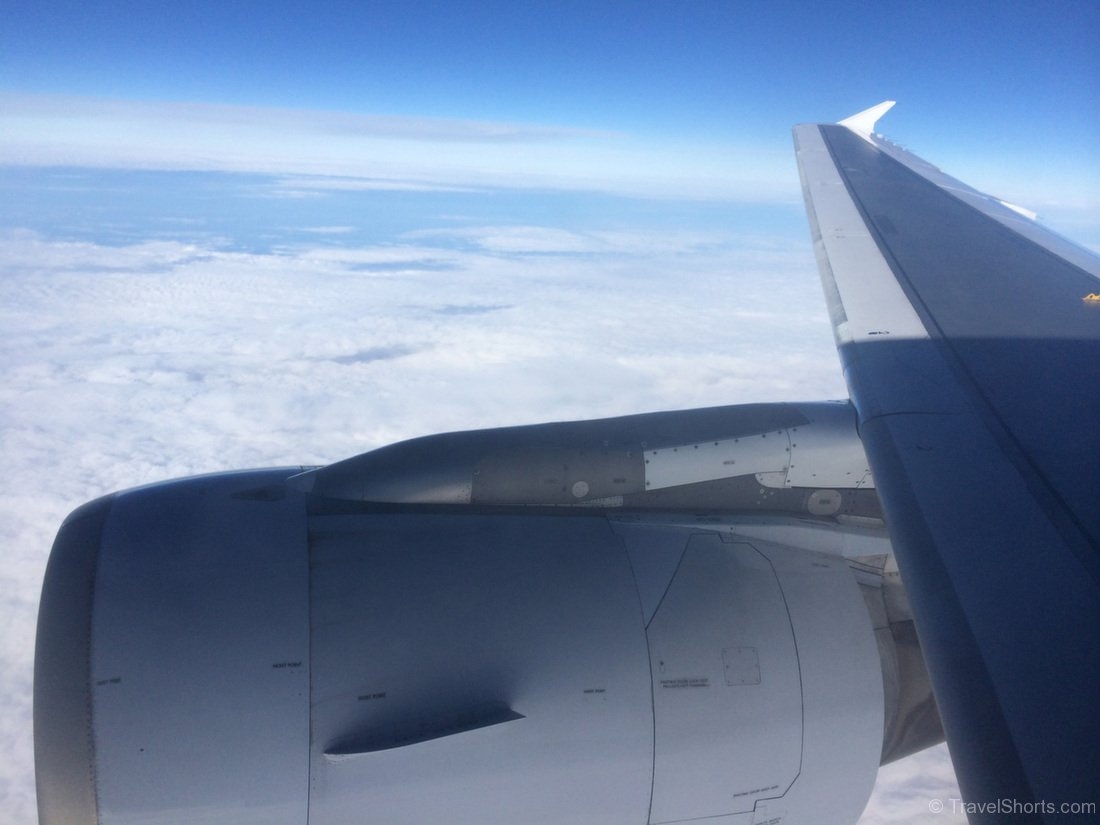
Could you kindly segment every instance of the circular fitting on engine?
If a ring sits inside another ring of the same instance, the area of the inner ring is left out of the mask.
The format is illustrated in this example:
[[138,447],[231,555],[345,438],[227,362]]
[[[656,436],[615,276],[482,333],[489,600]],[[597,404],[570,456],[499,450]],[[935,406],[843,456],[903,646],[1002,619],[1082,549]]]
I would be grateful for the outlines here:
[[831,489],[820,489],[814,491],[809,497],[807,503],[807,509],[810,514],[820,516],[829,516],[834,515],[841,509],[842,497],[839,491]]

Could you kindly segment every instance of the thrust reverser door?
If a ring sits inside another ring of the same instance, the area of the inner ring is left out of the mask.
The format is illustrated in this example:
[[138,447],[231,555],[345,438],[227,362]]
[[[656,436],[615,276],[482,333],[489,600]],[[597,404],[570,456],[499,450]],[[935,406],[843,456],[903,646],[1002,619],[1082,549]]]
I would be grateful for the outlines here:
[[653,685],[655,725],[655,765],[651,820],[652,824],[752,812],[757,801],[782,797],[798,775],[802,755],[803,713],[799,666],[791,624],[780,583],[769,561],[749,544],[728,542],[716,534],[695,534],[689,540],[682,561],[648,629]]

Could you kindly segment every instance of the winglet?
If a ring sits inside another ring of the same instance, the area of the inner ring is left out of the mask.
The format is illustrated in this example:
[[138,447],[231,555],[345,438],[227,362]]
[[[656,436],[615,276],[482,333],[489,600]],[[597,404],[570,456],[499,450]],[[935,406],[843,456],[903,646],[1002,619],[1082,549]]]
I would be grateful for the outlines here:
[[838,125],[844,126],[863,137],[867,138],[874,132],[874,128],[878,120],[895,105],[896,101],[887,100],[840,121]]
[[1038,213],[1025,207],[1006,201],[998,199],[999,203],[1011,210],[1033,221],[1038,219]]

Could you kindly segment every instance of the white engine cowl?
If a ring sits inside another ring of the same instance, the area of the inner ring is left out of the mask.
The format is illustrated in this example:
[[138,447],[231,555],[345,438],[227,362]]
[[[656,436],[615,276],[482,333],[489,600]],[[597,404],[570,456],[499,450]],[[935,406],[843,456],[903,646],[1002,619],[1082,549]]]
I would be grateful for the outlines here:
[[58,533],[43,589],[35,674],[36,762],[41,823],[426,823],[669,823],[700,819],[727,824],[855,822],[866,802],[879,762],[926,743],[939,730],[915,643],[907,646],[901,586],[883,587],[887,543],[850,406],[827,404],[727,407],[434,436],[392,446],[304,474],[294,468],[200,477],[123,492],[77,509]]
[[664,823],[704,817],[723,823],[851,822],[858,817],[874,781],[883,738],[883,696],[878,653],[863,599],[844,559],[738,537],[727,527],[661,525],[622,513],[423,508],[311,499],[282,483],[293,471],[265,471],[192,479],[118,494],[77,510],[60,532],[44,587],[36,675],[36,750],[42,823],[77,822],[389,823]]

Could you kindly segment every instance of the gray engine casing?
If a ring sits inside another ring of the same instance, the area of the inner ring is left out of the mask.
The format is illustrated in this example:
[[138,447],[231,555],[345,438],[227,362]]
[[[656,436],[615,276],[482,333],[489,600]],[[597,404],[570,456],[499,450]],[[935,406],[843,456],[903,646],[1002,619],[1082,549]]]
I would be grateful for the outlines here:
[[291,470],[202,477],[120,493],[74,512],[59,534],[44,587],[36,676],[36,756],[42,822],[348,822],[673,822],[706,816],[718,822],[844,822],[858,817],[874,779],[883,741],[883,691],[875,639],[857,584],[844,560],[701,528],[651,524],[623,513],[426,508],[311,501],[283,483]]

